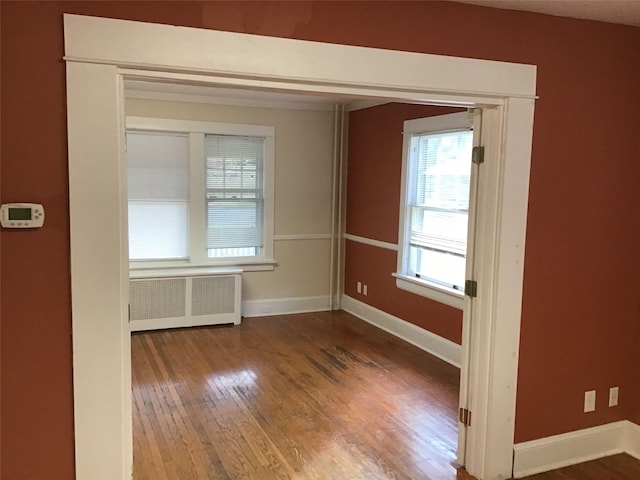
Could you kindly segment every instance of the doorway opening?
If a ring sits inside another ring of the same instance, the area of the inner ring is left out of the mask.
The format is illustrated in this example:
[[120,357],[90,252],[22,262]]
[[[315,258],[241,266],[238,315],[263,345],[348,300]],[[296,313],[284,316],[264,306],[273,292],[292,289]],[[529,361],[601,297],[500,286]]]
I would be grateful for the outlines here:
[[[316,298],[324,297],[325,310],[328,298],[337,297],[330,309],[340,308],[340,298],[345,292],[337,285],[344,285],[344,244],[341,218],[346,218],[345,198],[336,197],[336,192],[344,192],[344,185],[339,184],[341,177],[346,184],[348,158],[342,158],[340,143],[354,145],[354,139],[349,139],[347,128],[364,118],[386,113],[389,107],[400,113],[394,131],[387,133],[397,145],[402,145],[402,122],[425,114],[435,119],[454,111],[463,116],[469,130],[474,118],[479,117],[479,110],[474,116],[464,108],[390,102],[383,100],[288,93],[280,94],[262,90],[240,90],[207,85],[149,82],[125,79],[125,113],[127,117],[127,130],[130,134],[127,156],[145,157],[135,149],[135,136],[150,132],[150,140],[173,145],[188,144],[179,122],[212,122],[207,125],[254,124],[275,127],[275,147],[278,153],[275,184],[285,191],[291,185],[299,188],[295,205],[276,198],[278,221],[275,226],[275,250],[282,252],[288,249],[301,250],[299,258],[276,255],[273,259],[279,262],[278,268],[291,272],[289,264],[299,264],[306,267],[283,281],[281,276],[274,276],[273,269],[264,269],[259,273],[244,274],[245,308],[249,316],[288,312],[255,310],[260,302],[260,288],[268,281],[278,296],[277,288],[290,293],[295,285],[309,284],[310,278],[318,275],[317,269],[309,269],[308,257],[321,255],[329,260],[321,276],[325,278],[321,290],[312,292]],[[201,273],[213,265],[197,261],[198,255],[192,255],[190,260],[170,258],[141,262],[135,257],[131,266],[137,284],[144,274],[156,280],[161,276],[168,283],[176,276],[183,277],[188,269]],[[297,228],[320,233],[313,238],[313,234],[294,235],[296,226],[286,221],[295,210],[316,211],[325,208],[326,214],[315,219],[315,226],[310,230],[308,221]],[[184,326],[182,320],[172,325],[165,322],[142,321],[132,317],[136,330]],[[462,295],[458,295],[459,309],[451,308],[454,325],[451,330],[462,330]],[[460,368],[460,339],[453,341],[444,338],[457,351],[453,357],[443,356],[449,362]],[[464,447],[465,435],[463,431],[459,440],[458,464],[464,464]],[[395,163],[398,173],[401,166],[401,147],[386,161]],[[133,183],[129,178],[129,188],[134,188],[134,204],[140,203],[138,181]],[[300,151],[311,152],[323,151],[323,155],[302,159],[296,153]],[[204,180],[193,174],[176,175],[176,181],[183,177],[204,184]],[[155,178],[166,169],[166,161],[160,161],[160,173],[149,171],[146,177]],[[140,161],[135,161],[132,168],[134,180],[139,177]],[[450,175],[446,172],[433,180],[446,185]],[[457,424],[457,407],[448,422]],[[320,199],[314,189],[321,184],[324,190]],[[459,179],[466,187],[469,198],[469,178]],[[353,295],[350,295],[348,308],[353,312]],[[134,445],[139,448],[139,442],[134,428]],[[291,193],[284,194],[276,188],[276,195],[290,197]],[[153,130],[154,126],[165,134],[159,137]],[[176,155],[173,148],[166,148],[162,151]],[[383,273],[392,282],[392,271]],[[424,348],[414,337],[407,339]],[[297,172],[296,176],[282,174],[287,171]],[[359,112],[348,121],[346,117],[353,112]],[[304,310],[304,300],[300,298],[299,307]],[[330,145],[318,145],[319,138]],[[467,162],[470,169],[471,162],[469,149]],[[191,229],[196,235],[204,229]],[[325,163],[325,168],[317,169],[319,163]],[[456,444],[457,436],[447,440]],[[283,230],[294,234],[278,235]],[[140,419],[134,417],[135,424],[139,426]],[[129,193],[129,212],[132,200]],[[135,411],[140,406],[134,402]],[[178,161],[178,167],[186,162]],[[202,153],[196,146],[198,156]],[[155,247],[156,238],[150,246]],[[172,276],[172,267],[177,273]],[[261,305],[269,303],[263,299]],[[355,242],[351,236],[348,242]],[[461,422],[460,429],[466,428]],[[397,223],[392,226],[397,231]]]
[[[130,340],[127,320],[128,272],[125,190],[122,186],[121,160],[123,153],[124,112],[123,79],[137,77],[187,81],[197,79],[220,85],[314,92],[323,94],[342,93],[400,101],[482,107],[484,113],[485,165],[478,182],[488,185],[478,203],[477,255],[478,294],[471,314],[478,320],[463,353],[463,374],[468,363],[474,423],[468,430],[466,462],[469,472],[480,478],[511,473],[523,255],[536,67],[297,41],[228,33],[69,15],[65,15],[71,233],[72,310],[74,345],[74,380],[76,467],[78,479],[110,479],[131,477],[131,455]],[[294,58],[324,59],[319,64],[290,60]],[[184,49],[195,53],[185,58]],[[404,72],[401,79],[394,72]]]

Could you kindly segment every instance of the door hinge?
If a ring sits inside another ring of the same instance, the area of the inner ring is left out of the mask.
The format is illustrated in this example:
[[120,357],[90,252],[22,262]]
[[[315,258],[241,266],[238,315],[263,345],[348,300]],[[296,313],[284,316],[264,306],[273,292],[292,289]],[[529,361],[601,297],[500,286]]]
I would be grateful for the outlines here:
[[474,146],[472,150],[472,161],[473,163],[478,165],[483,163],[484,161],[484,147],[482,146]]
[[132,305],[128,304],[128,320],[130,324],[131,321],[131,306]]
[[470,410],[464,408],[460,408],[459,411],[459,422],[468,427],[472,426],[471,425],[471,411],[468,411]]
[[472,280],[466,280],[465,283],[465,288],[464,292],[467,296],[475,298],[477,295],[477,282]]

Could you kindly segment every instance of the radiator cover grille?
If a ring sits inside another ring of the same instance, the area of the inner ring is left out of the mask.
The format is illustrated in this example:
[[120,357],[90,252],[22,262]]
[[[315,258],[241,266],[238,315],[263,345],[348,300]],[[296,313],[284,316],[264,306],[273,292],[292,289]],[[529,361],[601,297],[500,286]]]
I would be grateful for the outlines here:
[[134,281],[130,283],[131,320],[145,320],[162,318],[183,317],[186,315],[185,303],[186,295],[186,278],[172,278],[170,279],[152,279],[141,281]]
[[134,278],[130,280],[130,323],[132,331],[230,323],[239,324],[241,319],[240,314],[240,297],[241,281],[240,274],[225,274],[227,275],[159,278]]
[[234,293],[235,279],[231,276],[225,277],[214,277],[194,278],[192,281],[192,292],[191,301],[192,315],[201,315],[230,313],[234,313]]

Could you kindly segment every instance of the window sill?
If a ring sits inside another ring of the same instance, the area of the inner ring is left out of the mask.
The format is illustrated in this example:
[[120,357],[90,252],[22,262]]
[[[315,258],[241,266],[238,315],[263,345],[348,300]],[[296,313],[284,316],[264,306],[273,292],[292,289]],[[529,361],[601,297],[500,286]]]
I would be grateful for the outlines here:
[[238,263],[229,262],[227,263],[203,264],[191,264],[187,262],[142,262],[130,263],[130,278],[141,278],[153,276],[192,276],[241,273],[245,272],[266,271],[273,271],[277,262],[274,260],[256,260],[254,261]]
[[396,279],[396,287],[410,292],[450,306],[460,310],[463,310],[464,296],[463,292],[427,282],[413,277],[397,273],[392,274]]

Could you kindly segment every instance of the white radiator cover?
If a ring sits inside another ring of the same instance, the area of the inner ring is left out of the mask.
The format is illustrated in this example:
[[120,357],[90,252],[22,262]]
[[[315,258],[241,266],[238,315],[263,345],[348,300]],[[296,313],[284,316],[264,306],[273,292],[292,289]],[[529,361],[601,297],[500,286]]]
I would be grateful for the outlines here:
[[130,331],[137,331],[194,326],[224,324],[241,324],[241,276],[239,272],[210,275],[154,276],[148,273],[132,275],[130,279]]

